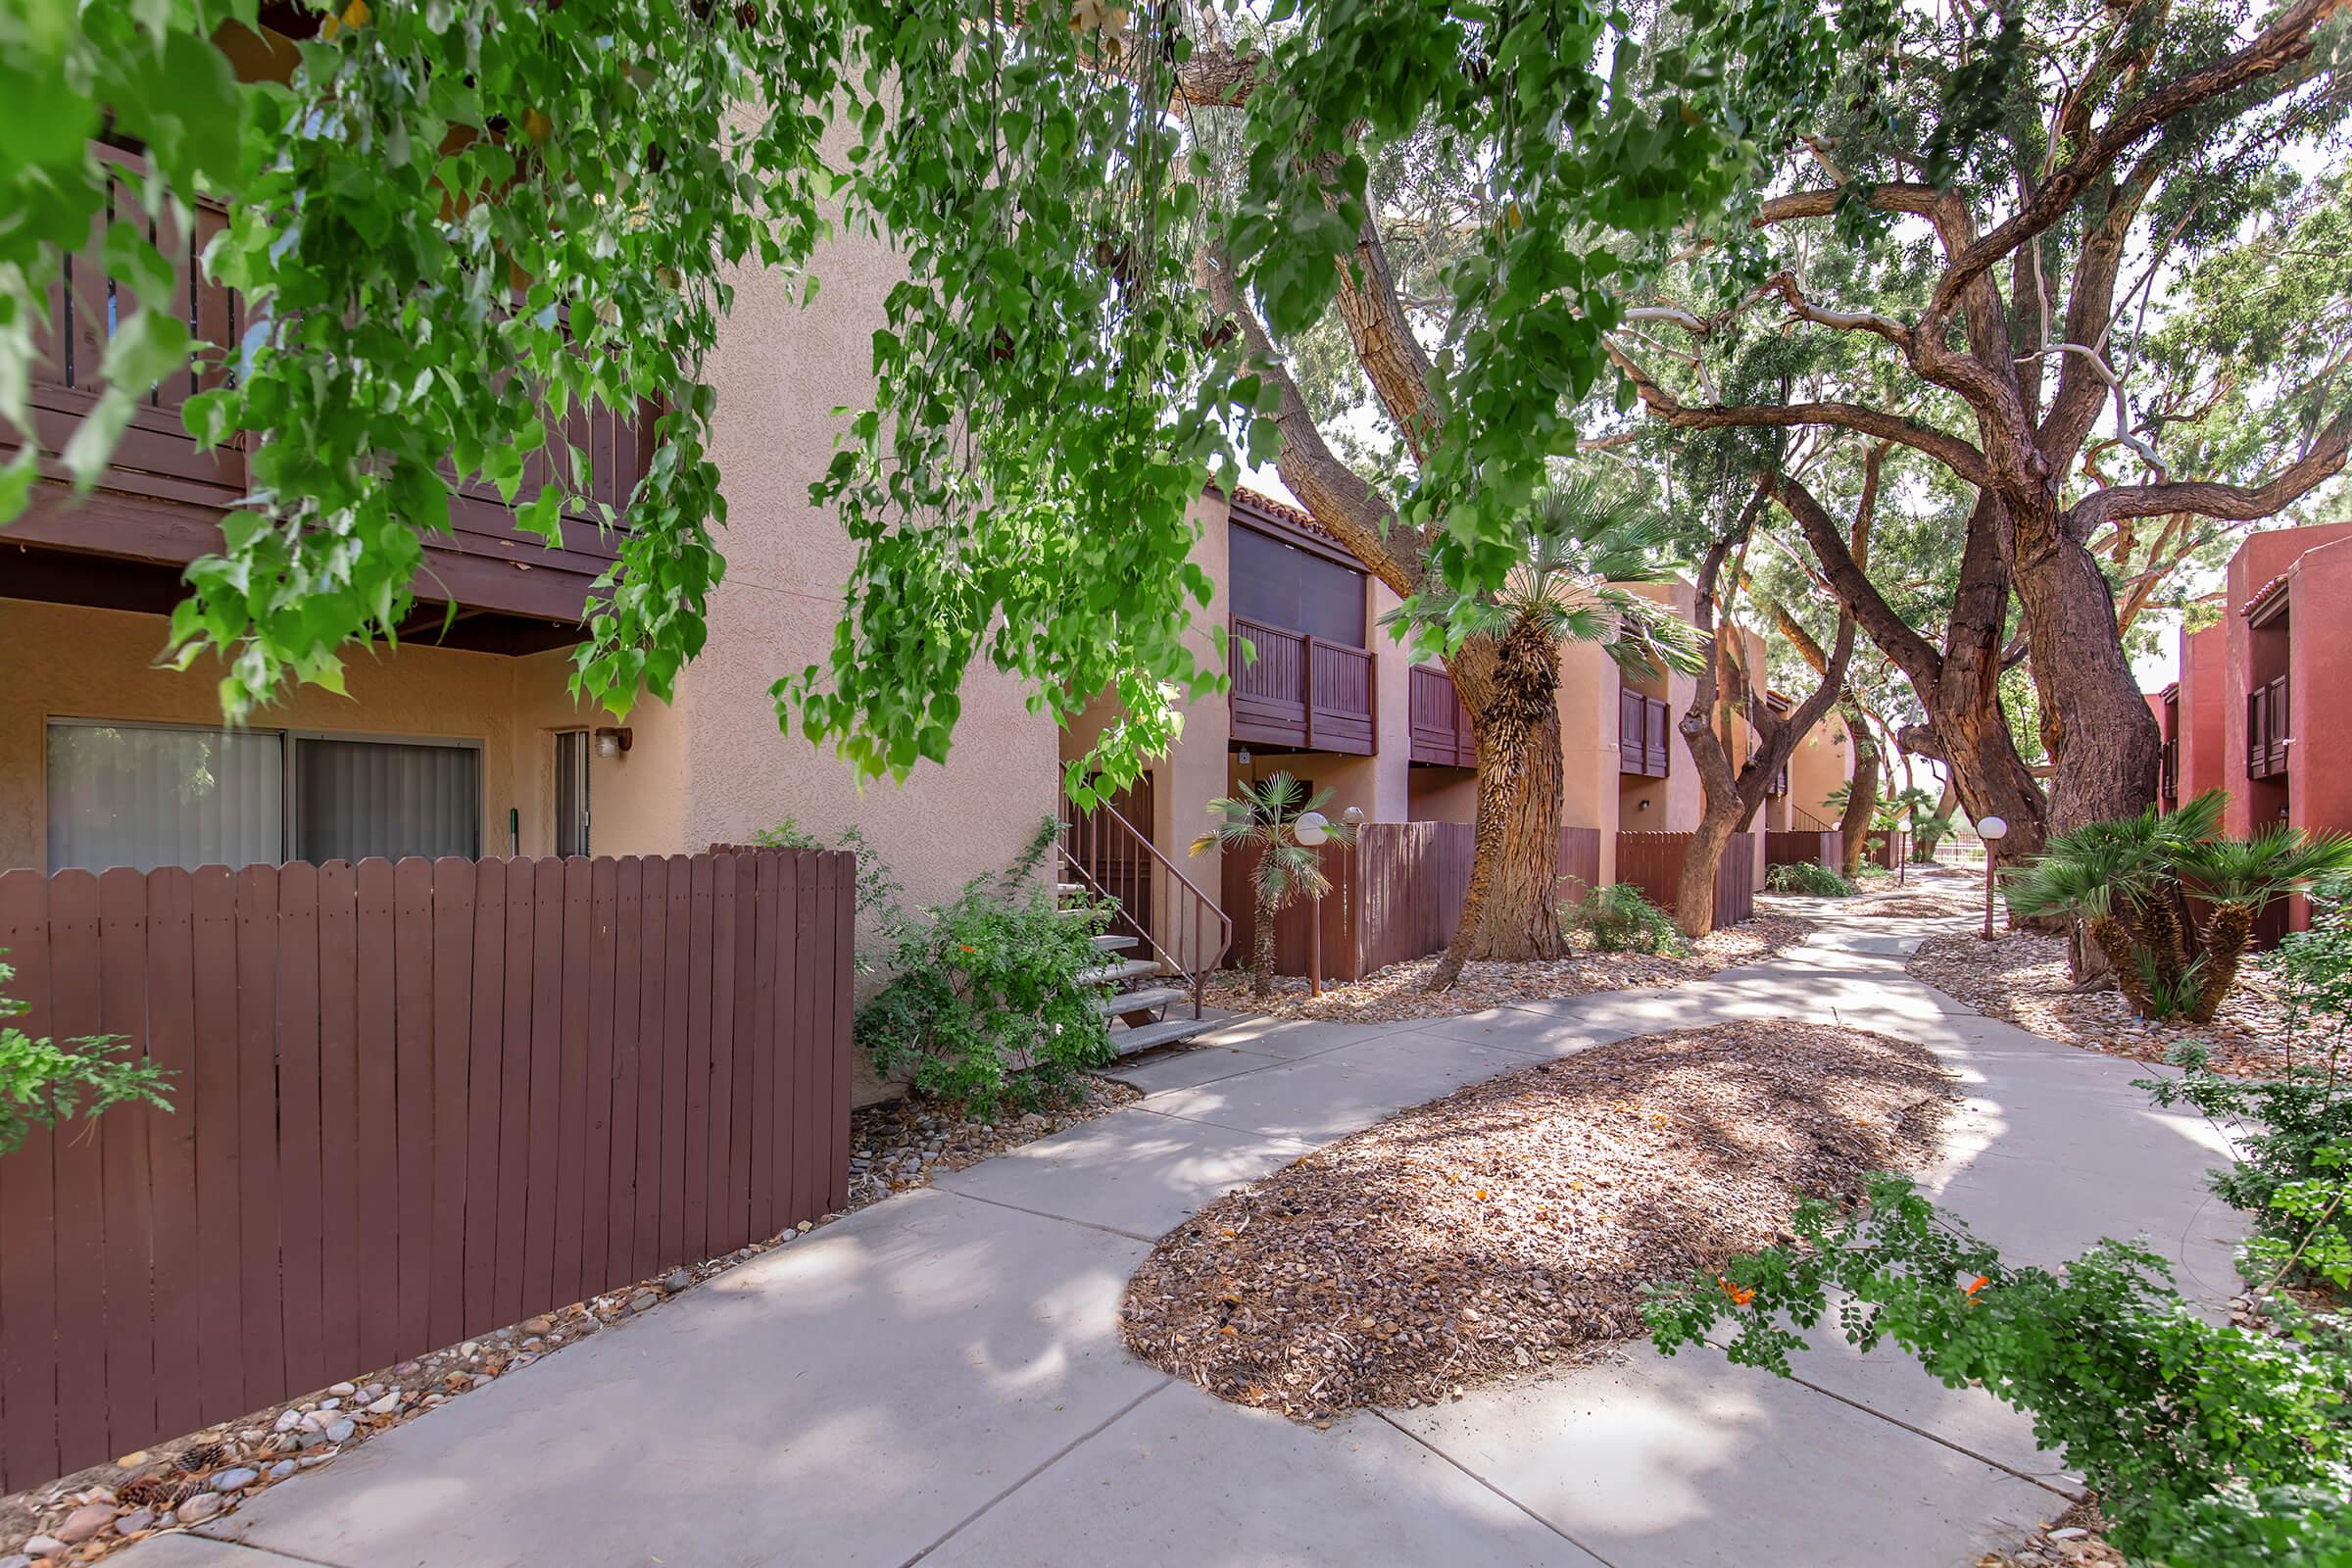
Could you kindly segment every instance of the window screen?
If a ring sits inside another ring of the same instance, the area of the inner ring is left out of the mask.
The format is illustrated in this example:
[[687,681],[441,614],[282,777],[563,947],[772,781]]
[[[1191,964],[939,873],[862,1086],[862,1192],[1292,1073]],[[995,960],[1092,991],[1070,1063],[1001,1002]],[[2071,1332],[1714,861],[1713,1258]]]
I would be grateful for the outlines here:
[[586,856],[591,854],[589,824],[589,760],[591,754],[590,735],[585,731],[562,731],[556,735],[555,850],[558,857]]
[[316,863],[377,857],[479,857],[481,821],[480,753],[469,747],[303,738],[297,738],[295,754],[296,824],[294,858]]
[[1365,575],[1251,529],[1236,525],[1229,537],[1229,596],[1234,612],[1276,628],[1296,631],[1353,647],[1366,648]]
[[273,732],[231,732],[56,720],[48,725],[48,857],[50,869],[226,865],[276,863],[283,858],[283,736]]

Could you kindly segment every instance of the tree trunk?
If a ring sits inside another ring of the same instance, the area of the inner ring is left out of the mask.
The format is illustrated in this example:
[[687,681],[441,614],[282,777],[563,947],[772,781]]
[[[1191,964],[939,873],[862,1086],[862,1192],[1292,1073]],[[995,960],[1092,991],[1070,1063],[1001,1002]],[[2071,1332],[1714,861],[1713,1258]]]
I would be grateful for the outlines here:
[[1261,900],[1257,902],[1251,971],[1251,995],[1256,998],[1264,998],[1270,994],[1276,959],[1275,912]]
[[2047,504],[2014,517],[2014,571],[2037,680],[2048,695],[2057,740],[2048,825],[2053,832],[2136,815],[2155,803],[2162,740],[2159,726],[2141,693],[2120,636],[2112,591],[2088,550],[2065,534],[2054,509]]
[[1879,796],[1880,752],[1877,742],[1856,709],[1849,708],[1844,714],[1855,753],[1855,772],[1849,786],[1848,799],[1838,825],[1840,837],[1839,873],[1850,881],[1858,875],[1862,853],[1869,834]]
[[1929,710],[1931,729],[1949,782],[1972,821],[1996,814],[2008,823],[2002,858],[2015,861],[2040,853],[2047,834],[2047,806],[2036,781],[2019,754],[1998,695],[2011,578],[2001,551],[1999,503],[1987,493],[1980,497],[1969,523],[1943,655],[1933,683],[1913,685]]
[[1459,927],[1428,984],[1433,991],[1452,985],[1466,962],[1477,958],[1519,961],[1556,957],[1563,950],[1556,905],[1557,855],[1564,787],[1558,707],[1559,650],[1540,624],[1523,621],[1501,639],[1472,638],[1447,662],[1472,715],[1478,766],[1474,858]]
[[1730,840],[1737,832],[1747,804],[1737,793],[1726,799],[1709,801],[1686,850],[1679,875],[1675,905],[1676,922],[1686,935],[1695,939],[1708,935],[1715,925],[1714,891],[1719,864]]

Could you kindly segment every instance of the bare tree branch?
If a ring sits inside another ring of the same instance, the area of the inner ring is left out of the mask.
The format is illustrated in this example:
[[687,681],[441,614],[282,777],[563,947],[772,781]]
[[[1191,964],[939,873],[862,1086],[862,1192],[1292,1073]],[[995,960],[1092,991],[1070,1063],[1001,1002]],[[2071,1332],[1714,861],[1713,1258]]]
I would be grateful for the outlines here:
[[1789,427],[1824,425],[1852,430],[1918,450],[1939,461],[1965,481],[1982,487],[1994,483],[1994,476],[1982,452],[1970,443],[1914,419],[1860,405],[1838,402],[1808,402],[1774,405],[1685,405],[1657,384],[1616,342],[1605,343],[1609,356],[1630,378],[1649,413],[1675,428]]
[[2181,513],[2230,520],[2253,520],[2273,515],[2344,467],[2348,447],[2352,447],[2352,407],[2348,407],[2328,425],[2304,456],[2262,484],[2250,486],[2204,482],[2187,482],[2109,487],[2090,494],[2068,511],[2062,523],[2066,534],[2079,541],[2086,539],[2103,525],[2129,518]]

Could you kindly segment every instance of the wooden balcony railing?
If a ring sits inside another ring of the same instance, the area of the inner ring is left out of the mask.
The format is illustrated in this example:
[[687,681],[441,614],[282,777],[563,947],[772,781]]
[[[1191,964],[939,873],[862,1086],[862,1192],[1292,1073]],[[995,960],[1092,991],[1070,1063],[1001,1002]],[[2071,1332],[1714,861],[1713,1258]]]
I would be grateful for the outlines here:
[[1670,775],[1671,730],[1668,703],[1661,699],[1647,697],[1634,691],[1620,689],[1620,774],[1663,778]]
[[2287,770],[2287,752],[2291,742],[2289,686],[2287,677],[2282,675],[2248,692],[2246,700],[2247,727],[2247,776],[2254,780],[2281,775]]
[[1370,651],[1236,616],[1230,625],[1234,639],[1247,641],[1254,652],[1254,661],[1237,652],[1231,661],[1231,733],[1233,740],[1265,746],[1371,756],[1377,744],[1373,661]]
[[[492,485],[474,480],[460,487],[450,510],[451,533],[427,537],[427,565],[413,587],[422,601],[557,620],[578,619],[591,582],[614,561],[617,541],[603,529],[601,505],[619,514],[651,465],[657,407],[615,413],[576,407],[546,448],[525,457],[517,501],[534,497],[550,478],[551,450],[576,446],[588,459],[585,492],[567,503],[559,548],[515,530],[513,512]],[[124,286],[106,266],[104,236],[114,220],[137,224],[172,264],[180,281],[172,308],[196,338],[217,345],[235,345],[248,324],[238,294],[203,276],[198,258],[228,218],[219,204],[198,203],[187,224],[147,215],[135,192],[147,165],[139,154],[99,143],[92,152],[111,176],[109,197],[84,244],[65,257],[32,332],[36,355],[29,392],[44,475],[65,478],[58,457],[104,388],[99,373],[110,337],[130,306]],[[182,423],[182,407],[193,394],[223,383],[225,371],[192,366],[160,381],[142,397],[92,500],[71,508],[37,503],[7,531],[11,543],[59,545],[89,553],[179,566],[220,547],[217,518],[248,489],[246,452],[240,440],[201,453]],[[15,434],[0,426],[0,461],[15,451]]]
[[1448,672],[1436,664],[1417,664],[1409,670],[1410,761],[1474,768],[1477,764],[1472,721]]

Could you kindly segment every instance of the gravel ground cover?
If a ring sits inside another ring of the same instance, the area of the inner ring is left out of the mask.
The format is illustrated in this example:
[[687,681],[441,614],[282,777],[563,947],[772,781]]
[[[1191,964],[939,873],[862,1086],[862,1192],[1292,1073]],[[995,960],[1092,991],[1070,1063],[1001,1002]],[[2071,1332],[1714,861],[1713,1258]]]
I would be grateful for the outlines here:
[[2210,1046],[2217,1071],[2244,1076],[2276,1074],[2285,1066],[2285,1027],[2273,979],[2259,957],[2245,964],[2213,1024],[2200,1026],[2152,1023],[2135,1017],[2115,990],[2075,993],[2071,988],[2064,938],[2031,931],[2009,931],[1987,944],[1975,932],[1931,937],[1906,964],[1909,972],[1973,1006],[2051,1040],[2145,1062],[2161,1062],[2180,1042],[2195,1040]]
[[1314,1421],[1365,1404],[1415,1405],[1446,1398],[1474,1381],[1542,1375],[1642,1334],[1640,1304],[1645,1285],[1706,1269],[1783,1236],[1797,1194],[1854,1193],[1866,1172],[1926,1165],[1954,1097],[1950,1078],[1927,1050],[1883,1036],[1787,1021],[1752,1021],[1623,1040],[1470,1086],[1326,1148],[1223,1199],[1160,1241],[1131,1281],[1122,1313],[1125,1340],[1137,1355],[1226,1399]]
[[89,1564],[147,1536],[192,1526],[233,1510],[242,1500],[476,1388],[528,1367],[548,1355],[865,1205],[1139,1099],[1132,1086],[1090,1077],[1069,1097],[1026,1112],[1003,1111],[994,1119],[964,1117],[937,1104],[897,1101],[852,1113],[850,1200],[842,1210],[719,1258],[708,1259],[229,1422],[221,1423],[0,1500],[0,1568]]
[[1439,994],[1422,989],[1439,961],[1437,955],[1385,967],[1351,984],[1328,984],[1320,997],[1312,995],[1304,978],[1281,976],[1271,997],[1253,998],[1246,971],[1222,971],[1210,981],[1206,1000],[1211,1006],[1286,1018],[1366,1023],[1466,1014],[1516,1002],[1668,985],[1762,960],[1802,942],[1817,926],[1803,911],[1814,900],[1759,896],[1755,917],[1698,940],[1688,956],[1598,952],[1581,943],[1561,959],[1531,962],[1475,961],[1466,965],[1456,985]]

